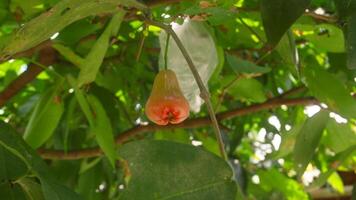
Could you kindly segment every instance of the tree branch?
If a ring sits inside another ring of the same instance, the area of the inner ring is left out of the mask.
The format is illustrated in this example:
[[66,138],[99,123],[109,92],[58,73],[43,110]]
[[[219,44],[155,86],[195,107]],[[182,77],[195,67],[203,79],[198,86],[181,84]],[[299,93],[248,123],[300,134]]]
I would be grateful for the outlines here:
[[23,88],[36,77],[39,73],[43,71],[44,70],[40,67],[36,65],[32,65],[32,64],[28,66],[28,69],[13,81],[0,93],[0,107],[3,107],[6,103],[8,101],[14,96]]
[[304,14],[307,16],[309,16],[315,19],[316,20],[322,21],[330,23],[336,23],[338,19],[336,17],[332,16],[318,14],[312,11],[306,11]]
[[[37,75],[41,73],[44,69],[43,68],[39,66],[34,64],[29,64],[28,69],[24,72],[7,86],[0,94],[0,107],[3,107],[7,101],[8,101],[30,82],[37,77]],[[54,50],[50,47],[45,45],[41,49],[39,53],[39,63],[42,65],[47,66],[55,62],[55,54]],[[26,54],[26,55],[34,53],[36,51],[33,49],[29,49],[31,50],[26,51],[20,54],[22,55]]]
[[[257,104],[220,113],[216,116],[219,121],[224,120],[257,112],[264,110],[272,109],[277,108],[283,105],[290,106],[306,105],[310,105],[319,104],[319,102],[313,98],[304,98],[286,99],[274,98],[260,104]],[[159,130],[170,130],[180,128],[197,128],[211,125],[212,123],[209,117],[200,117],[202,118],[189,119],[180,124],[163,126],[159,126],[154,124],[136,126],[117,135],[115,141],[117,145],[122,144],[127,142],[134,137],[144,133],[153,132]],[[98,147],[94,148],[75,150],[65,153],[63,150],[55,150],[41,149],[37,151],[43,159],[73,160],[85,158],[96,157],[102,155],[102,151]]]

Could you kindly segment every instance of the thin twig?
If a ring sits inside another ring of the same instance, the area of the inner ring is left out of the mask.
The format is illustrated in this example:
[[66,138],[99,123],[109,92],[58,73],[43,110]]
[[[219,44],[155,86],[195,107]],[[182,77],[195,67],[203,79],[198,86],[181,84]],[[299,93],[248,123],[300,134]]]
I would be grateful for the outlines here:
[[136,62],[138,62],[142,53],[143,47],[144,47],[144,43],[146,38],[145,31],[147,28],[146,24],[145,26],[144,24],[144,29],[142,33],[142,36],[139,42],[139,47],[136,57]]
[[140,57],[142,53],[142,51],[144,44],[145,40],[145,36],[143,35],[139,43],[139,47],[136,57],[135,61],[136,59],[136,62],[139,61]]
[[166,36],[166,42],[164,54],[164,69],[167,70],[168,68],[168,54],[169,42],[170,36],[168,33]]
[[227,155],[225,151],[221,133],[218,122],[216,118],[214,110],[210,100],[210,95],[203,82],[192,60],[184,46],[179,38],[175,32],[171,27],[171,26],[163,24],[163,23],[146,19],[145,21],[149,24],[159,27],[166,31],[174,40],[182,53],[182,54],[186,60],[191,71],[197,83],[200,90],[200,95],[205,102],[214,128],[215,133],[219,146],[220,153],[223,158],[227,161],[228,159]]

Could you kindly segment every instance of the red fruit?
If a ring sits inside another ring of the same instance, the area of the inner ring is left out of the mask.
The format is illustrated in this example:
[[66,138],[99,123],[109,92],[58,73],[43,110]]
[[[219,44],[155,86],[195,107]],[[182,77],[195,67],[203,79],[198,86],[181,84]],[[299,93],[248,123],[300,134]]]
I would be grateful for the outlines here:
[[145,107],[145,111],[148,118],[153,122],[159,125],[167,125],[168,123],[177,124],[185,120],[189,115],[189,104],[182,93],[175,73],[171,70],[161,70],[157,75],[154,81],[153,88],[150,95]]

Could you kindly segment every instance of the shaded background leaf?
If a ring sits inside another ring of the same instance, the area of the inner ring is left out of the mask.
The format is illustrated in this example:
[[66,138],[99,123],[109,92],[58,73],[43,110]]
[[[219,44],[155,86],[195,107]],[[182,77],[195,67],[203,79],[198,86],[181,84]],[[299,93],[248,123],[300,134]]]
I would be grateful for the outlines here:
[[111,162],[112,166],[116,166],[115,165],[116,156],[117,157],[115,148],[116,149],[114,141],[114,137],[110,120],[107,115],[106,112],[101,103],[96,97],[92,95],[88,95],[87,97],[89,105],[91,106],[93,112],[94,118],[94,122],[91,126],[89,130],[95,134],[97,142]]
[[324,129],[329,119],[329,112],[325,111],[321,111],[315,115],[311,118],[306,121],[297,136],[294,148],[293,155],[295,163],[294,163],[297,173],[301,176],[308,164],[312,159],[319,143]]
[[347,65],[349,69],[356,69],[356,29],[356,12],[354,12],[350,17],[348,21],[348,25],[347,42],[347,56],[348,54],[347,61]]
[[[64,106],[62,101],[58,93],[58,86],[54,86],[56,87],[51,88],[43,94],[36,106],[32,114],[29,122],[26,128],[24,136],[25,141],[29,144],[34,148],[38,148],[50,138],[58,124],[64,110]],[[60,86],[63,81],[60,81],[59,87]]]
[[253,63],[228,54],[226,54],[226,59],[230,66],[236,73],[241,74],[261,74],[270,72],[272,70],[268,67],[262,67],[257,65]]
[[7,124],[1,121],[0,125],[1,129],[0,140],[0,145],[13,154],[22,160],[22,162],[26,163],[27,167],[31,169],[36,176],[40,179],[43,192],[44,196],[46,200],[77,200],[82,198],[68,188],[64,186],[59,184],[55,179],[42,159],[36,154],[34,150],[30,148],[20,136]]
[[314,67],[308,67],[304,69],[304,73],[306,81],[308,87],[316,98],[325,103],[331,108],[340,114],[345,117],[352,118],[356,118],[356,102],[355,100],[344,86],[341,81],[336,78],[336,77],[325,70]]
[[261,13],[265,30],[268,40],[272,45],[276,45],[280,40],[285,33],[290,27],[303,13],[311,1],[309,0],[261,0]]
[[106,28],[102,34],[96,42],[89,53],[81,64],[80,67],[81,70],[78,77],[77,83],[79,87],[85,84],[87,84],[95,80],[98,72],[103,60],[109,46],[110,39],[112,36],[116,36],[126,12],[122,11],[114,15]]
[[18,184],[20,185],[22,189],[25,193],[28,199],[29,200],[44,200],[44,197],[42,192],[41,185],[33,180],[29,178],[22,178],[18,180]]
[[[216,156],[205,151],[187,145],[165,141],[153,141],[146,140],[142,141],[130,143],[119,149],[120,155],[128,162],[131,178],[128,186],[124,189],[120,199],[190,199],[204,199],[208,198],[219,199],[234,199],[236,195],[236,183],[232,180],[232,171],[228,164]],[[154,181],[158,178],[161,181]]]
[[267,99],[265,94],[263,90],[263,87],[261,83],[255,79],[249,78],[241,78],[235,82],[233,86],[229,88],[228,92],[235,96],[235,97],[244,101],[259,102],[263,102]]

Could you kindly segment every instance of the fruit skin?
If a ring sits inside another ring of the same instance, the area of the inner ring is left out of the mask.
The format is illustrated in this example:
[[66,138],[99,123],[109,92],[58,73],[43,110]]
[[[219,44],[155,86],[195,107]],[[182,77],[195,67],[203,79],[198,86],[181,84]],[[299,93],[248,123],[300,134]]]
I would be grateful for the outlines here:
[[156,76],[150,96],[146,104],[145,108],[145,112],[148,118],[153,122],[159,125],[166,125],[169,123],[173,124],[177,124],[185,120],[189,115],[189,104],[182,93],[176,76],[173,71],[168,69],[169,70],[161,70]]

